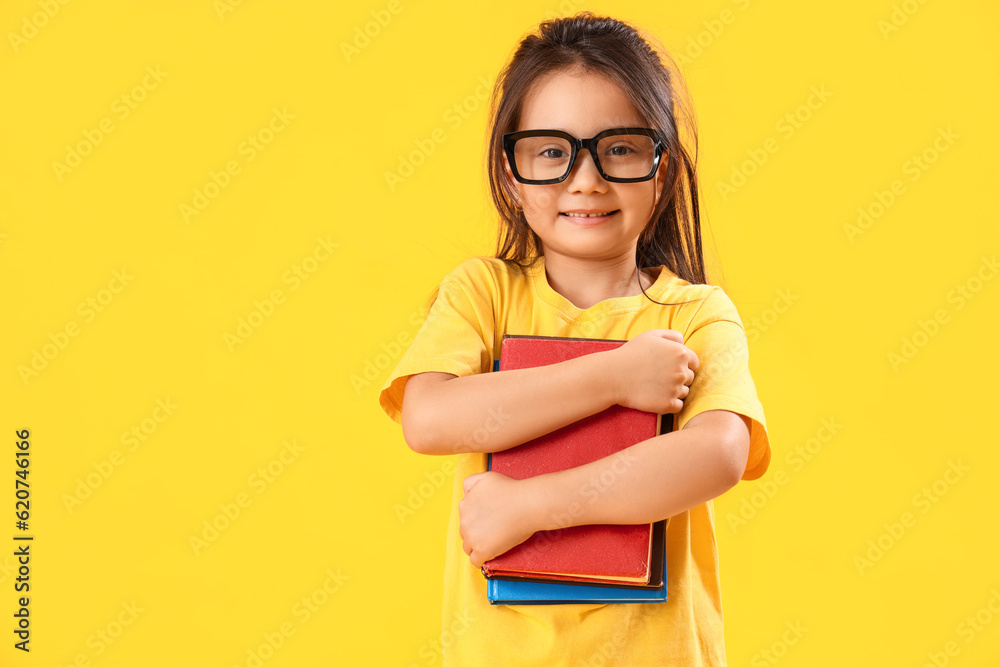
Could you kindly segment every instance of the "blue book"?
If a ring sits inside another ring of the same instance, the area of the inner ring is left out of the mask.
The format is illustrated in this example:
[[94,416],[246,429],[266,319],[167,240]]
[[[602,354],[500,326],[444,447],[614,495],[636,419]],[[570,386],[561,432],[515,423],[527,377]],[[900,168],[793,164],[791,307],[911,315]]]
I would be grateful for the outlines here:
[[498,579],[488,579],[487,584],[487,596],[491,605],[508,604],[571,604],[604,603],[658,603],[667,601],[666,574],[666,549],[663,549],[663,583],[656,589],[648,588],[602,585]]

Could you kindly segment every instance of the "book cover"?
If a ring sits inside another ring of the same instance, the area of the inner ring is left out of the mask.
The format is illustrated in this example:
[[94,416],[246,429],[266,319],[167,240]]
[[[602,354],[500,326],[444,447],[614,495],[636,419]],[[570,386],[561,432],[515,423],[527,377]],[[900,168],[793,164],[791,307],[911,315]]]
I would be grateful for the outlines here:
[[619,582],[612,582],[589,579],[585,581],[577,580],[571,577],[554,574],[547,574],[543,576],[494,574],[487,578],[491,580],[502,580],[526,582],[544,582],[561,584],[568,583],[583,583],[589,586],[600,587],[609,587],[641,589],[655,589],[660,587],[664,581],[665,572],[663,555],[665,550],[666,540],[666,529],[667,519],[653,523],[652,546],[652,558],[649,581],[645,583]]
[[[498,578],[487,580],[487,598],[491,605],[538,604],[639,603],[657,603],[666,602],[668,598],[668,590],[666,584],[666,549],[660,549],[656,568],[658,572],[659,584],[653,587],[643,587],[520,580]],[[657,533],[654,539],[664,542],[666,521],[660,521],[653,525]]]
[[[483,571],[488,578],[500,576],[563,580],[641,586],[649,586],[654,562],[660,560],[653,550],[653,524],[634,525],[585,525],[538,532],[521,544],[484,564]],[[489,462],[490,469],[518,479],[579,466],[617,453],[660,432],[660,415],[616,405],[514,448],[491,454]],[[543,336],[504,335],[498,369],[505,370],[548,365],[587,354],[616,348],[627,341]],[[602,490],[598,487],[581,490],[581,502],[596,501]],[[623,465],[629,464],[623,456]]]

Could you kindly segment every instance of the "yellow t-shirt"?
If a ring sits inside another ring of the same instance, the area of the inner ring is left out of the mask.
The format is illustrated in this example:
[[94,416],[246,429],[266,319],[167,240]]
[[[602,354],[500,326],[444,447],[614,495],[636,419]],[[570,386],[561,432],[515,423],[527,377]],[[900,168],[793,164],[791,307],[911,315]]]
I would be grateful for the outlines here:
[[[603,300],[584,311],[550,287],[541,257],[526,275],[497,259],[476,257],[461,264],[441,281],[422,327],[381,390],[380,405],[391,418],[401,423],[401,405],[408,375],[434,370],[461,376],[492,371],[493,360],[499,357],[503,333],[627,340],[652,328],[682,331],[685,344],[699,356],[700,364],[681,412],[676,417],[676,428],[681,429],[694,415],[709,410],[724,409],[752,418],[750,452],[743,479],[758,479],[767,468],[771,452],[762,408],[749,372],[746,335],[734,305],[719,286],[691,285],[663,267],[646,294],[663,303],[688,302],[682,305],[661,306],[640,295]],[[467,475],[486,470],[486,454],[457,454],[446,548],[442,634],[445,666],[555,665],[650,665],[715,666],[726,665],[718,561],[712,500],[670,518],[667,527],[667,603],[536,605],[489,605],[485,578],[464,553],[459,532],[458,502],[463,498],[462,482]]]

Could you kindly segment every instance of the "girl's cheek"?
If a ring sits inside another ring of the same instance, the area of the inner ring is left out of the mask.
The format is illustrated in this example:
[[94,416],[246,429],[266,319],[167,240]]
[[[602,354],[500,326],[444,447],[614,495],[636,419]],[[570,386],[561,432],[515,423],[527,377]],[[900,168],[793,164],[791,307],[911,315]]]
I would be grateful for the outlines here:
[[556,194],[552,189],[548,188],[542,187],[535,197],[533,199],[533,205],[536,209],[541,210],[547,209],[552,207],[556,200]]

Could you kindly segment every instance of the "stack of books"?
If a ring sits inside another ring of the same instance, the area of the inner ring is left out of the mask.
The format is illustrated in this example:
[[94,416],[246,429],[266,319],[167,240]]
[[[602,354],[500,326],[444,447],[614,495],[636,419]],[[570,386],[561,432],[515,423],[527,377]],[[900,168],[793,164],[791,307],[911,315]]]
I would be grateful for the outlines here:
[[[482,570],[488,581],[487,591],[490,604],[650,603],[666,601],[666,520],[642,525],[569,525],[563,528],[537,532],[528,540],[484,564]],[[616,454],[627,447],[673,429],[673,416],[651,413],[616,405],[511,449],[490,454],[488,468],[518,480],[575,467]],[[503,335],[500,359],[494,363],[494,372],[547,365],[620,346],[627,341],[617,340],[517,335]],[[608,479],[582,489],[578,507],[588,502],[600,502],[601,491],[615,481]]]

